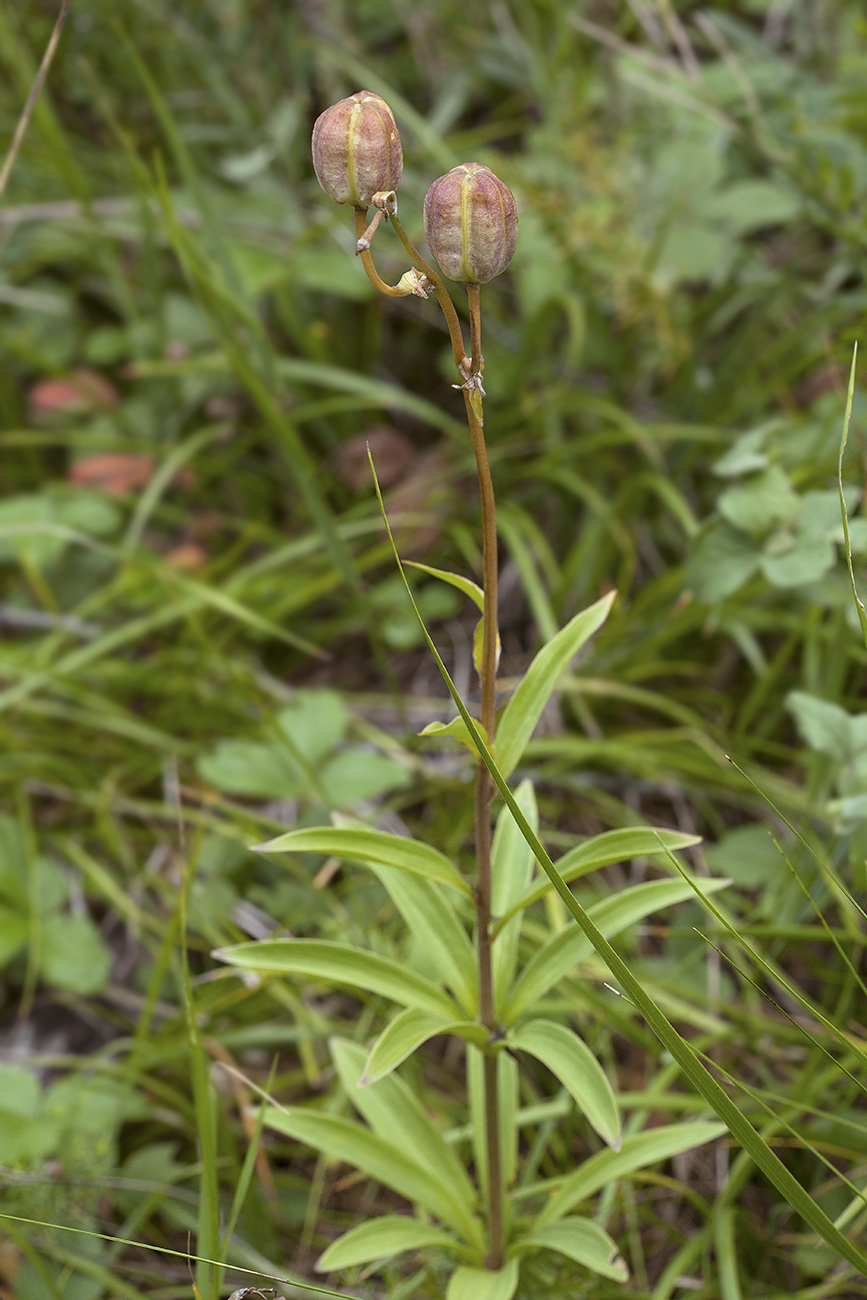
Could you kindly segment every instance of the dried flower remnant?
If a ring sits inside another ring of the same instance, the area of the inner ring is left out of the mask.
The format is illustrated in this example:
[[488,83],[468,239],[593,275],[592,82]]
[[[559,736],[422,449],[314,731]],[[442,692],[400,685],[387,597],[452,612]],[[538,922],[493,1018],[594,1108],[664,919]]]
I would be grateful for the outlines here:
[[427,193],[424,204],[424,229],[429,246],[445,275],[452,279],[470,284],[486,283],[507,269],[515,250],[518,232],[518,221],[515,200],[510,190],[485,165],[470,163],[461,165],[434,181]]
[[401,180],[403,161],[401,142],[390,108],[380,96],[368,91],[360,91],[333,105],[320,115],[314,126],[312,141],[313,164],[320,185],[336,203],[367,209],[376,193],[394,191]]

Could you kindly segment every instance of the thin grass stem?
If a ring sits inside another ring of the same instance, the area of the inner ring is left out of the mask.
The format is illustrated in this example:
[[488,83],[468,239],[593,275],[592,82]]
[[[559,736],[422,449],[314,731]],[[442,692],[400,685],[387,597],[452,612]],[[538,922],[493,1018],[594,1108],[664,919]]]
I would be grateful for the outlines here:
[[10,146],[0,172],[0,199],[4,193],[13,167],[31,119],[38,97],[55,54],[71,5],[72,0],[63,0],[61,7],[32,87],[18,123]]

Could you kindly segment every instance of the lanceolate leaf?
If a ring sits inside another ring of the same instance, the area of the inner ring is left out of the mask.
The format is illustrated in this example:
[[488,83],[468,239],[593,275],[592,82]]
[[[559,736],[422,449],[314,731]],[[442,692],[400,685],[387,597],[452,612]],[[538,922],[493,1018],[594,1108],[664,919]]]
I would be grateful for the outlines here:
[[456,740],[464,746],[475,759],[479,759],[479,753],[462,719],[459,716],[447,723],[436,721],[428,724],[419,732],[419,736],[433,736],[437,737],[448,736]]
[[263,844],[255,846],[256,851],[272,853],[283,852],[311,852],[334,855],[347,860],[364,863],[375,862],[394,867],[438,882],[470,896],[471,891],[453,863],[436,849],[420,841],[375,830],[354,827],[320,827],[291,831]]
[[628,1269],[614,1241],[598,1224],[586,1218],[570,1217],[536,1228],[516,1243],[515,1250],[522,1252],[534,1249],[547,1249],[554,1250],[596,1273],[622,1283],[628,1279]]
[[422,1043],[439,1034],[454,1034],[474,1043],[481,1048],[488,1042],[489,1033],[478,1021],[449,1021],[446,1017],[415,1008],[408,1008],[396,1016],[381,1033],[368,1056],[361,1082],[362,1086],[373,1083],[387,1075],[416,1050]]
[[476,962],[469,937],[443,890],[433,882],[372,861],[368,866],[382,882],[411,931],[419,947],[430,961],[440,979],[452,989],[466,1019],[477,1015],[479,998]]
[[508,1052],[502,1051],[497,1057],[499,1094],[500,1102],[501,1169],[504,1186],[512,1186],[517,1176],[519,1139],[518,1119],[519,1085],[519,1076],[518,1063]]
[[580,1038],[566,1027],[545,1019],[535,1019],[510,1032],[508,1036],[509,1045],[529,1053],[539,1060],[560,1079],[597,1133],[615,1150],[620,1149],[620,1117],[614,1093],[609,1080],[594,1056]]
[[395,1256],[403,1252],[438,1246],[460,1252],[463,1246],[448,1231],[431,1224],[426,1224],[408,1216],[388,1215],[362,1223],[343,1235],[329,1246],[314,1265],[318,1271],[336,1270]]
[[[687,1122],[647,1130],[625,1138],[619,1151],[608,1149],[588,1158],[572,1175],[563,1180],[556,1180],[557,1185],[530,1231],[532,1236],[541,1228],[561,1220],[569,1211],[608,1184],[635,1171],[715,1139],[725,1132],[725,1126],[715,1122]],[[525,1194],[545,1194],[546,1183],[524,1190]]]
[[405,561],[408,566],[418,569],[451,585],[470,598],[476,605],[480,612],[484,613],[484,593],[481,587],[471,580],[450,571],[446,571],[415,561]]
[[506,780],[517,765],[541,715],[561,675],[584,644],[604,622],[616,596],[613,591],[576,616],[540,650],[505,707],[497,726],[494,750],[500,776]]
[[[504,1050],[496,1056],[498,1085],[500,1097],[499,1116],[500,1126],[501,1168],[504,1185],[512,1184],[517,1166],[518,1138],[518,1063]],[[478,1180],[483,1198],[487,1198],[487,1174],[483,1054],[471,1047],[467,1050],[467,1076],[470,1106],[470,1124],[473,1147],[473,1156]]]
[[456,1202],[461,1204],[469,1221],[475,1206],[476,1192],[460,1160],[436,1129],[412,1091],[397,1075],[392,1075],[366,1087],[359,1087],[366,1056],[363,1048],[346,1040],[332,1039],[330,1046],[342,1082],[351,1100],[377,1135],[398,1146],[443,1185]]
[[389,958],[337,942],[308,939],[278,939],[244,943],[215,951],[214,958],[248,970],[279,975],[305,975],[319,978],[326,982],[359,988],[386,996],[406,1006],[413,1006],[444,1014],[451,1019],[462,1019],[460,1009],[442,989],[405,965]]
[[[566,927],[533,954],[513,985],[501,1013],[504,1023],[512,1024],[535,1005],[536,1001],[571,970],[575,964],[593,953],[593,945],[587,936],[576,927]],[[685,880],[663,880],[632,887],[591,907],[586,913],[606,938],[613,937],[629,926],[658,910],[689,898],[693,892]],[[709,880],[702,882],[706,892],[714,892],[728,884],[723,880]]]
[[[563,880],[568,883],[599,868],[640,856],[665,855],[667,850],[679,850],[701,842],[701,837],[661,828],[645,827],[629,827],[601,833],[564,854],[555,864]],[[497,928],[505,924],[513,913],[523,909],[543,897],[554,888],[551,881],[545,878],[526,891],[499,917]]]
[[451,1276],[446,1293],[446,1300],[511,1300],[517,1288],[519,1275],[517,1260],[510,1260],[498,1271],[460,1266]]
[[410,1201],[422,1206],[451,1227],[472,1246],[478,1245],[479,1230],[460,1199],[437,1175],[436,1171],[424,1167],[397,1143],[390,1142],[362,1125],[343,1117],[300,1108],[287,1111],[277,1107],[267,1107],[265,1125],[332,1157],[349,1164],[382,1183]]

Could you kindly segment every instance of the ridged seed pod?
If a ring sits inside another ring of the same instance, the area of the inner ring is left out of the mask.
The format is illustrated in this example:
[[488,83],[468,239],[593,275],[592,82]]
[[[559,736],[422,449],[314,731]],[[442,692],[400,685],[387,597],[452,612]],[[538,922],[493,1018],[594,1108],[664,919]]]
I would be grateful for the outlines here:
[[396,190],[401,178],[403,163],[401,142],[391,110],[381,97],[371,92],[360,91],[333,105],[320,115],[314,126],[312,144],[314,169],[322,188],[337,203],[367,209],[376,192]]
[[518,232],[518,221],[514,197],[508,188],[484,165],[471,163],[458,166],[434,182],[429,189],[424,202],[424,227],[428,244],[445,275],[452,279],[467,283],[485,283],[506,269],[515,251]]

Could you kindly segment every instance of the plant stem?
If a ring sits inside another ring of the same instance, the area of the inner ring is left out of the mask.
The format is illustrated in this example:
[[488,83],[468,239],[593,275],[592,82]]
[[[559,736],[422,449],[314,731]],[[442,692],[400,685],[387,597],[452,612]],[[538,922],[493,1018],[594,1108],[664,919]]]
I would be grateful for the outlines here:
[[[375,268],[371,254],[368,247],[359,249],[359,254],[365,271],[373,286],[381,293],[387,296],[398,297],[406,296],[403,290],[389,285],[382,280]],[[366,209],[355,207],[354,212],[357,238],[360,240],[366,235],[368,227],[367,222]]]
[[[494,742],[498,649],[497,584],[498,578],[495,498],[483,430],[481,383],[465,384],[463,391],[480,488],[482,527],[484,611],[482,654],[480,668],[482,726],[490,743]],[[486,766],[480,761],[476,771],[475,804],[476,894],[480,1018],[493,1037],[498,1032],[493,986],[491,924],[492,879],[491,862],[492,836],[491,808],[493,785]],[[503,1262],[503,1195],[500,1140],[498,1075],[496,1055],[484,1056],[484,1091],[488,1197],[488,1269],[499,1269]],[[467,285],[472,345],[472,377],[478,377],[482,369],[479,285]]]
[[407,235],[395,212],[389,217],[400,241],[418,269],[422,271],[432,285],[436,297],[446,319],[452,345],[455,363],[463,382],[468,378],[467,359],[465,353],[460,322],[453,302],[440,276],[421,256]]
[[[498,572],[495,497],[483,430],[480,285],[467,284],[471,340],[471,358],[465,354],[463,335],[457,311],[440,275],[423,259],[408,237],[395,213],[389,213],[389,219],[414,265],[428,278],[445,316],[464,399],[479,484],[482,522],[483,612],[483,640],[480,666],[481,724],[490,744],[494,741],[496,706],[496,678],[499,649],[498,620]],[[476,775],[474,803],[476,882],[475,891],[480,1018],[492,1041],[499,1033],[494,1002],[491,925],[492,881],[492,837],[491,802],[494,786],[486,765],[479,760]],[[504,1263],[504,1234],[499,1092],[496,1054],[484,1054],[483,1063],[486,1163],[488,1199],[487,1216],[488,1236],[487,1269],[498,1270]],[[369,250],[362,247],[360,254],[369,279],[382,292],[394,297],[396,292],[378,277]],[[366,233],[366,212],[356,208],[355,216],[358,239]]]

